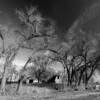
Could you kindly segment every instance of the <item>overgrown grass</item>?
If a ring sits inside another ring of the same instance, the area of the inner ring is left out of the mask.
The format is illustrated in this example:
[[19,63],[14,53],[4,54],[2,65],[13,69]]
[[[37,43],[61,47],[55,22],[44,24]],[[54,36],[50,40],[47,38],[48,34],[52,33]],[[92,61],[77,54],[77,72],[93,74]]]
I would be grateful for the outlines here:
[[[21,87],[19,92],[20,92],[19,94],[15,94],[16,92],[16,88],[17,84],[7,84],[6,87],[6,92],[9,93],[5,96],[0,96],[0,100],[100,100],[100,93],[95,91],[74,91],[69,88],[65,87],[67,88],[66,91],[59,91],[56,89],[55,88],[55,84],[41,84],[27,85],[23,85],[23,87]],[[61,87],[58,85],[58,86],[56,84],[57,88]]]

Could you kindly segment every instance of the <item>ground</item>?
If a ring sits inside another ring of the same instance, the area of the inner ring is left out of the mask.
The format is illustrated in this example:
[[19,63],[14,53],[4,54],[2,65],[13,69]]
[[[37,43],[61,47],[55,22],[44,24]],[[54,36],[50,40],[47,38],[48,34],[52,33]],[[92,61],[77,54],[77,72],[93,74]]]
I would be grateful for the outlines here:
[[[20,94],[9,94],[5,96],[0,96],[0,100],[100,100],[100,91],[71,91],[73,90],[67,91],[69,90],[60,91],[52,89],[50,89],[45,87],[29,86],[23,86],[20,90]],[[9,88],[11,89],[10,85]]]
[[[99,95],[89,95],[89,96],[84,96],[82,95],[82,96],[73,96],[73,95],[72,96],[68,96],[67,92],[66,95],[64,94],[63,97],[59,95],[60,96],[56,95],[56,97],[50,96],[50,97],[41,97],[40,99],[39,97],[34,97],[34,96],[0,96],[0,100],[100,100],[100,96]],[[70,95],[71,95],[71,94]]]

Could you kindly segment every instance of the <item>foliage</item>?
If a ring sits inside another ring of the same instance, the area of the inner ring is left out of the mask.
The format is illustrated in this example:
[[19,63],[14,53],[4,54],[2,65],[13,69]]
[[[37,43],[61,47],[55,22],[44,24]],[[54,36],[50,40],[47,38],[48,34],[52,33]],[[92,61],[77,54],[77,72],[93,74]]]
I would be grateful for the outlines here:
[[38,68],[40,69],[35,70],[35,78],[38,79],[38,82],[48,82],[46,81],[54,75],[54,73],[48,70],[43,68]]
[[16,14],[17,13],[20,20],[26,27],[24,32],[22,32],[16,31],[16,33],[20,34],[23,38],[24,36],[24,44],[27,44],[22,46],[25,46],[23,47],[34,48],[34,45],[36,49],[36,46],[39,48],[47,47],[48,46],[48,42],[51,42],[47,40],[54,38],[55,38],[56,34],[55,36],[55,26],[54,21],[51,21],[53,20],[47,18],[43,18],[41,14],[37,9],[36,7],[31,7],[29,8],[28,8],[24,11],[20,10],[16,10]]
[[39,55],[33,56],[32,61],[34,64],[35,68],[34,72],[35,70],[35,77],[39,80],[37,81],[47,80],[51,75],[51,73],[54,74],[52,73],[54,72],[49,72],[48,69],[48,65],[51,64],[51,60],[47,57],[49,56],[46,56],[42,54],[43,55]]

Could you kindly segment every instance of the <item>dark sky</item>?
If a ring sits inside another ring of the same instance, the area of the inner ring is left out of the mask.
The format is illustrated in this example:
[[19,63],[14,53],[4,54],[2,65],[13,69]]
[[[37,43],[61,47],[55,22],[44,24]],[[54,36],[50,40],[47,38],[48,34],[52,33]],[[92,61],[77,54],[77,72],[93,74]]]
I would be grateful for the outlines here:
[[43,15],[53,18],[57,23],[57,24],[62,30],[67,29],[69,28],[74,21],[80,14],[83,10],[83,9],[91,4],[95,1],[95,2],[99,0],[0,0],[0,10],[1,10],[5,11],[7,16],[6,17],[7,19],[11,21],[11,20],[15,20],[11,18],[8,16],[13,16],[12,14],[12,10],[13,12],[15,8],[24,8],[26,6],[32,5],[36,5],[40,8],[39,9],[43,14]]

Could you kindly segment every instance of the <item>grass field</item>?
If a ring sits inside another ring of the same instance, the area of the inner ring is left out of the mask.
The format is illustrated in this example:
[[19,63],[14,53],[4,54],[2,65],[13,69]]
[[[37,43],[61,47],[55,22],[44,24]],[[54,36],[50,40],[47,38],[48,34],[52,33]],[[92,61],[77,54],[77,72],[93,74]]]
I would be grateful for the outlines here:
[[59,91],[52,89],[47,88],[45,87],[29,86],[24,86],[20,89],[20,93],[18,94],[14,94],[15,89],[16,85],[11,85],[13,86],[8,85],[6,91],[9,93],[5,96],[0,95],[2,96],[0,96],[0,100],[100,100],[100,92],[98,91],[99,92],[93,91],[74,91],[70,90],[70,92],[68,89],[64,91]]

